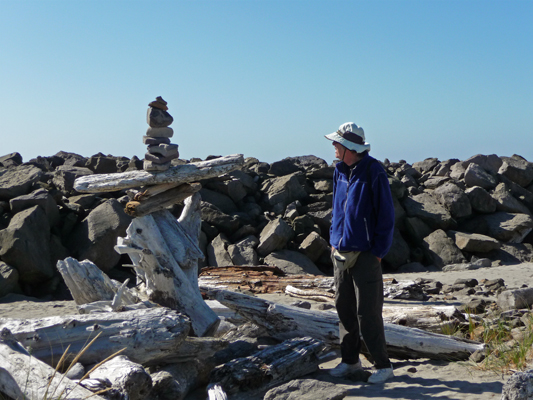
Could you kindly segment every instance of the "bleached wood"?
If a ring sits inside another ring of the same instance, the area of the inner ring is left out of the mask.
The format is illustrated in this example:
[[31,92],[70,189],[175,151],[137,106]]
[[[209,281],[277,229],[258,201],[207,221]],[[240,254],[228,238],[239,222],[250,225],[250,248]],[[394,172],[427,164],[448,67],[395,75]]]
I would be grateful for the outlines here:
[[[320,339],[329,344],[339,344],[339,323],[337,313],[328,311],[308,310],[279,304],[256,297],[223,290],[212,290],[209,294],[221,303],[232,309],[258,325],[264,327],[271,336],[281,340],[289,338],[308,336]],[[385,323],[385,333],[389,355],[394,358],[411,358],[454,359],[466,359],[474,352],[485,348],[484,344],[437,333],[427,332],[418,329]]]
[[125,356],[119,355],[104,363],[90,373],[90,379],[107,378],[112,384],[112,388],[127,396],[126,398],[130,400],[144,400],[150,392],[152,385],[152,380],[149,373],[144,369],[142,365],[132,362]]
[[170,182],[172,183],[159,184],[161,185],[148,186],[138,191],[134,198],[134,201],[141,201],[174,188],[182,184],[179,182]]
[[384,306],[383,311],[383,320],[387,323],[416,328],[435,333],[443,333],[447,327],[457,326],[461,323],[466,321],[463,314],[453,306],[388,306]]
[[53,366],[57,363],[65,350],[70,345],[69,353],[75,355],[101,331],[100,337],[96,341],[80,358],[80,362],[84,364],[97,363],[125,347],[127,349],[122,353],[133,361],[142,364],[176,353],[188,335],[191,325],[188,318],[174,310],[159,307],[149,309],[121,312],[112,312],[81,315],[59,316],[36,319],[18,319],[0,318],[0,328],[8,328],[18,340],[27,348],[31,348],[33,356]]
[[166,209],[175,204],[181,203],[184,200],[200,190],[203,186],[199,183],[185,183],[163,192],[159,193],[141,201],[131,201],[126,204],[125,213],[133,217],[141,217],[157,211]]
[[89,398],[97,400],[105,399],[97,395],[73,382],[68,378],[57,372],[51,367],[33,356],[14,339],[8,329],[2,329],[0,336],[0,384],[1,392],[13,399],[54,399],[63,398],[71,400],[79,400]]
[[329,293],[324,291],[313,289],[300,289],[295,287],[291,285],[287,285],[284,292],[290,296],[295,297],[317,301],[324,302],[333,302],[335,298],[335,293]]
[[57,261],[57,269],[61,274],[75,301],[79,305],[102,300],[113,300],[120,290],[120,296],[115,301],[117,306],[129,304],[133,304],[139,301],[137,294],[133,291],[125,287],[119,282],[111,279],[93,263],[89,260],[79,261],[73,258],[69,257],[64,260]]
[[226,393],[235,393],[239,391],[249,391],[269,388],[290,380],[306,375],[317,370],[320,362],[319,356],[327,347],[322,341],[309,337],[288,339],[279,345],[271,346],[248,357],[235,359],[214,369],[210,378],[210,383],[220,385]]
[[185,164],[172,167],[165,171],[159,172],[152,172],[141,170],[110,174],[95,174],[77,178],[74,184],[74,189],[81,193],[94,193],[116,191],[136,187],[148,185],[156,185],[175,182],[185,183],[192,182],[219,176],[240,168],[244,162],[243,154],[236,154],[196,163]]
[[[132,250],[132,261],[142,269],[146,287],[146,291],[149,300],[184,313],[190,317],[193,331],[196,336],[206,336],[216,329],[219,320],[215,313],[207,306],[201,295],[199,288],[189,281],[188,277],[181,268],[178,260],[186,259],[190,254],[200,255],[199,249],[192,246],[192,241],[173,217],[169,217],[169,212],[165,210],[139,218],[135,218],[127,229],[127,238],[121,241],[122,245],[129,246]],[[172,228],[166,229],[168,224]],[[128,251],[122,247],[121,251]]]
[[199,241],[202,221],[201,216],[201,196],[199,193],[195,193],[184,201],[184,208],[178,220],[179,224],[184,230],[193,243],[199,251],[199,255],[196,257],[191,255],[185,260],[180,265],[187,276],[193,287],[198,287],[198,276],[199,272],[198,267],[198,260],[205,258],[203,253],[199,248]]

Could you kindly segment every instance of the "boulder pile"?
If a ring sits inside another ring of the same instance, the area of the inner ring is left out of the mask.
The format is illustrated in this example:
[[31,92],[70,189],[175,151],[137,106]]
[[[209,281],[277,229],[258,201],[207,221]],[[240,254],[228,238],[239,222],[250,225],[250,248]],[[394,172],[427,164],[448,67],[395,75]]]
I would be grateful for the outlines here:
[[[129,274],[127,256],[121,256],[112,249],[118,237],[123,235],[132,218],[122,210],[129,199],[126,192],[79,194],[73,188],[74,179],[83,175],[112,173],[170,166],[201,160],[182,160],[177,158],[177,146],[169,143],[172,118],[165,109],[164,99],[155,99],[148,111],[149,129],[143,141],[149,145],[146,160],[97,154],[87,158],[73,153],[61,152],[49,157],[40,157],[24,162],[18,152],[0,157],[0,297],[15,291],[38,297],[48,295],[61,297],[65,287],[56,269],[56,262],[70,256],[80,260],[89,259],[110,276],[120,280]],[[383,261],[384,270],[412,272],[447,269],[472,269],[487,264],[513,264],[533,261],[533,163],[519,156],[476,155],[464,161],[430,158],[413,164],[384,161],[395,203],[396,225],[392,249]],[[329,257],[329,239],[334,165],[314,156],[289,157],[270,164],[248,157],[242,169],[219,178],[202,181],[202,229],[200,246],[206,258],[199,266],[258,265],[274,265],[289,273],[331,274],[332,266]],[[166,163],[148,162],[149,154]],[[178,217],[182,208],[177,206],[170,211]]]

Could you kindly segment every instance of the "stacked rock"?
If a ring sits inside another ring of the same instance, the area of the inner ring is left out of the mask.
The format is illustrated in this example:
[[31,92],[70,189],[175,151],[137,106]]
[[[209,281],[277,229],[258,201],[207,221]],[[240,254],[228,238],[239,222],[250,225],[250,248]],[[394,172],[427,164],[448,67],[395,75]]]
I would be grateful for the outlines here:
[[143,169],[147,171],[166,171],[171,165],[172,160],[179,157],[178,144],[171,144],[170,138],[173,136],[173,129],[169,127],[173,123],[173,118],[168,112],[167,102],[158,96],[155,101],[150,102],[147,114],[147,120],[149,127],[143,139],[144,144],[148,145],[148,149],[144,160]]

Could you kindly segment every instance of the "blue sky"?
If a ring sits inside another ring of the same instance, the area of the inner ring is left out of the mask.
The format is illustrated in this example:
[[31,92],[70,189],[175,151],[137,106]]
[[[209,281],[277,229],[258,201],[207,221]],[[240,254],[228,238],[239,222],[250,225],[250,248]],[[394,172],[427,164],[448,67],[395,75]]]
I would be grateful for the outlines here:
[[18,151],[26,161],[39,155],[50,156],[61,150],[89,156],[100,152],[117,156],[145,156],[146,106],[158,95],[165,99],[174,118],[172,142],[179,144],[181,159],[240,153],[268,162],[309,154],[333,161],[334,149],[323,136],[336,130],[344,122],[353,121],[364,128],[375,158],[416,162],[429,157],[465,159],[475,154],[520,155],[533,162],[533,1],[504,0],[393,0],[341,1],[330,0],[154,1],[75,0],[54,1],[0,0],[0,155]]

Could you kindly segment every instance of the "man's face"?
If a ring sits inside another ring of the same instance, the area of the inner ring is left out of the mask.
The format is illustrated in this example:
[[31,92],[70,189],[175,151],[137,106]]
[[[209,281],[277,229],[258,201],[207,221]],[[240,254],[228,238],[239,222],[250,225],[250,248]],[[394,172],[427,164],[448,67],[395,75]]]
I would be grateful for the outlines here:
[[342,159],[344,156],[344,155],[346,148],[339,143],[334,141],[333,144],[333,145],[335,148],[335,156],[337,159],[342,161]]

